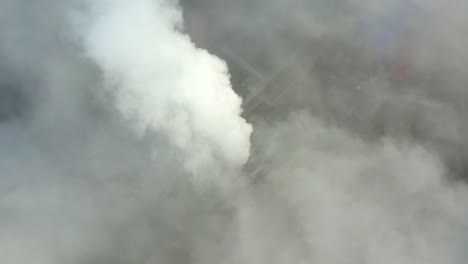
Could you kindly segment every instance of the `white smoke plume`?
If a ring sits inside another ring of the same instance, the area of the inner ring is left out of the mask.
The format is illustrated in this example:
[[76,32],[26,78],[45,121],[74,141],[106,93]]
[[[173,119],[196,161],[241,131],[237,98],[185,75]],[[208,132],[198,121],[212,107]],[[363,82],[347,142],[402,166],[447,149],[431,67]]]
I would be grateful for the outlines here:
[[249,156],[251,126],[241,117],[241,99],[232,89],[226,64],[218,58],[204,50],[197,48],[181,30],[183,22],[181,11],[177,4],[166,0],[119,1],[89,1],[92,11],[89,26],[82,34],[86,53],[102,69],[107,81],[107,86],[115,93],[117,106],[124,116],[134,121],[140,131],[151,130],[164,133],[170,140],[186,154],[185,168],[192,172],[216,168],[215,164],[225,164],[224,169],[239,168],[246,162]]

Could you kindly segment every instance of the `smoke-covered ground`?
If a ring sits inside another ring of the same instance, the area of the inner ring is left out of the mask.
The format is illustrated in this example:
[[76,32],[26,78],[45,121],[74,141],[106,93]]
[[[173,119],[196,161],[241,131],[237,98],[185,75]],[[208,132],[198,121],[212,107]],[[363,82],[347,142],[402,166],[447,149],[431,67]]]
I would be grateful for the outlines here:
[[[466,176],[466,79],[467,57],[464,46],[468,25],[463,1],[343,1],[189,0],[179,2],[171,0],[74,0],[62,1],[0,0],[0,262],[5,264],[106,263],[312,263],[324,264],[349,263],[467,263],[468,219]],[[273,107],[250,109],[246,101],[249,86],[268,83],[265,96],[274,102]],[[254,69],[239,67],[239,57]]]

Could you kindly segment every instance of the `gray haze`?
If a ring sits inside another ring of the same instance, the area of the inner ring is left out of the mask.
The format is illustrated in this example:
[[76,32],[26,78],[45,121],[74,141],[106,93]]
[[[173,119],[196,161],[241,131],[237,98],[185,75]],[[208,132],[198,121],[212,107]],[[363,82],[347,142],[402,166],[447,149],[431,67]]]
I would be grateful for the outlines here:
[[[455,0],[443,1],[251,0],[180,0],[97,1],[79,0],[0,0],[0,262],[5,264],[126,263],[316,263],[321,264],[466,263],[468,240],[467,174],[466,85],[468,60],[465,45],[468,31],[467,4]],[[251,105],[239,99],[249,97],[248,87],[269,83],[264,97],[274,102],[274,107],[251,109]],[[255,72],[239,65],[245,59]]]

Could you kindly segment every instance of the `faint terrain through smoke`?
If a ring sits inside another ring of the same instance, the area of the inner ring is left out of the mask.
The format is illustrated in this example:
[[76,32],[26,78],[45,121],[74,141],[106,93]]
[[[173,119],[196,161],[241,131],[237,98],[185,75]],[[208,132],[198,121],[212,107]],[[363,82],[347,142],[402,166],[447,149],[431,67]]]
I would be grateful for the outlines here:
[[468,64],[465,42],[468,20],[463,11],[468,6],[461,1],[381,0],[377,1],[229,0],[72,0],[62,1],[0,0],[0,262],[5,264],[106,263],[229,263],[317,263],[321,264],[466,263],[468,239],[467,174],[467,94],[465,70]]

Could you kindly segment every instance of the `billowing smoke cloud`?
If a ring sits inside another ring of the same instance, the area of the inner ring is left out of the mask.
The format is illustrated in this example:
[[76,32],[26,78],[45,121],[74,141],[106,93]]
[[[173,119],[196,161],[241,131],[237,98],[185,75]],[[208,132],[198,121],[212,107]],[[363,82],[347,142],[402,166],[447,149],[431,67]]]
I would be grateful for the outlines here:
[[[409,1],[207,0],[180,0],[184,13],[175,1],[0,0],[0,193],[0,264],[42,263],[46,264],[211,263],[279,263],[357,264],[368,263],[466,263],[468,234],[467,185],[460,178],[466,170],[455,174],[445,160],[445,151],[465,164],[463,150],[467,140],[462,117],[467,113],[455,102],[464,102],[466,54],[462,42],[466,19],[455,6],[456,1],[411,1],[417,6],[400,13]],[[259,77],[271,82],[267,94],[261,94],[275,104],[243,113],[254,128],[249,145],[250,126],[239,116],[241,100],[231,89],[225,63],[192,44],[191,40],[228,61],[234,90],[241,95],[244,83],[255,85],[254,74],[236,66],[239,58],[251,64]],[[238,179],[228,190],[212,184],[201,188],[189,177],[193,173],[211,178]],[[412,59],[408,77],[398,74],[400,57]],[[405,38],[408,27],[418,33]],[[276,102],[277,93],[289,87]],[[246,167],[239,169],[249,156]],[[444,27],[444,20],[454,27]]]
[[226,64],[206,51],[196,48],[188,36],[180,32],[183,23],[181,11],[178,6],[170,1],[137,0],[139,1],[91,1],[92,12],[89,27],[83,34],[86,52],[102,69],[107,81],[107,85],[116,93],[116,101],[120,110],[126,117],[135,121],[140,130],[154,130],[164,132],[173,143],[185,152],[187,160],[184,165],[188,170],[195,172],[218,163],[225,163],[230,167],[240,167],[247,161],[249,154],[251,127],[241,117],[241,98],[236,95],[232,89]]

